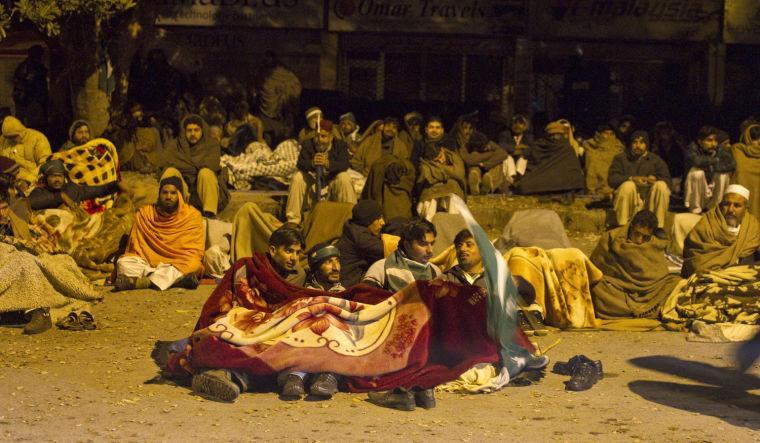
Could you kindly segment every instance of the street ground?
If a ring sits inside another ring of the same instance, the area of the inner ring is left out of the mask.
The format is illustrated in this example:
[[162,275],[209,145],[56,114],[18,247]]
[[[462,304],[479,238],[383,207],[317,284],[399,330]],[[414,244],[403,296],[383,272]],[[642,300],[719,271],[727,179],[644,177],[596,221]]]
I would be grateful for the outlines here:
[[538,384],[526,387],[508,387],[497,393],[478,395],[439,394],[436,409],[404,412],[377,407],[367,402],[364,394],[339,393],[331,401],[281,401],[275,393],[245,393],[235,404],[216,403],[194,395],[188,388],[165,384],[147,384],[158,372],[149,355],[156,339],[178,339],[191,331],[203,302],[214,287],[202,285],[198,290],[141,291],[110,293],[94,310],[100,329],[78,332],[54,330],[35,336],[23,336],[17,328],[0,327],[0,441],[234,441],[257,440],[296,441],[454,441],[760,441],[760,364],[756,364],[746,376],[732,370],[734,345],[687,342],[682,332],[613,332],[591,331],[553,332],[539,340],[543,348],[560,341],[548,354],[556,362],[581,353],[603,361],[606,377],[589,391],[574,393],[563,390],[566,377],[549,373]]

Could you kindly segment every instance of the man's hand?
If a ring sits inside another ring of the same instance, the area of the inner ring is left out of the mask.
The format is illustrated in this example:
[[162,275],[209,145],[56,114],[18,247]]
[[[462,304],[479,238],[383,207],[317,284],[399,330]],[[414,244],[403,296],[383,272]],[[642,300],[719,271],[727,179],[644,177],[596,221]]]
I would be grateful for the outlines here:
[[442,164],[446,164],[447,162],[445,150],[442,147],[438,152],[437,156],[432,160],[435,162]]
[[649,183],[647,177],[641,176],[634,176],[630,178],[636,185],[643,186],[648,184]]
[[313,162],[313,166],[316,167],[321,166],[325,168],[327,168],[329,164],[327,153],[317,153],[314,155]]
[[65,192],[61,192],[61,197],[65,205],[70,209],[75,210],[78,206],[70,196]]
[[649,175],[647,178],[647,182],[650,184],[654,184],[658,181],[657,177],[653,176],[654,175]]

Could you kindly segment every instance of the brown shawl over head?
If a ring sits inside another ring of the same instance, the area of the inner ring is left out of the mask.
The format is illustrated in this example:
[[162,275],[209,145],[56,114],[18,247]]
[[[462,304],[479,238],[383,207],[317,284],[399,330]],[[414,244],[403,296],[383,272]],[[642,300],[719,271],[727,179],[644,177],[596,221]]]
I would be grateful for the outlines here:
[[732,152],[736,162],[736,169],[730,182],[740,184],[753,191],[750,196],[749,208],[749,212],[757,218],[760,218],[760,184],[760,146],[754,144],[750,136],[750,129],[760,127],[760,125],[755,124],[747,127],[743,133],[739,143],[733,145]]
[[166,217],[158,213],[155,205],[146,205],[140,208],[135,218],[126,250],[124,255],[143,257],[151,266],[156,267],[159,263],[171,264],[185,275],[202,271],[201,261],[204,254],[205,240],[201,214],[194,208],[186,204],[180,194],[178,211],[171,216]]
[[684,244],[684,262],[681,275],[685,278],[697,272],[703,272],[725,268],[737,264],[739,259],[753,254],[760,246],[760,224],[752,214],[746,213],[742,221],[740,231],[736,237],[730,234],[724,217],[719,206],[704,215],[687,237]]
[[[183,119],[180,126],[178,138],[168,143],[164,153],[164,167],[173,167],[179,170],[187,182],[190,177],[190,185],[194,184],[198,171],[203,168],[207,168],[217,173],[221,170],[220,164],[221,150],[219,143],[215,139],[211,138],[208,125],[200,116],[193,114],[189,114]],[[191,147],[185,135],[185,129],[186,121],[192,117],[201,119],[202,137],[196,144]]]
[[664,254],[668,241],[654,237],[649,242],[639,245],[627,240],[630,224],[605,232],[591,256],[591,260],[604,274],[603,280],[592,288],[593,300],[597,316],[601,318],[642,317],[657,317],[658,307],[663,303],[680,279],[678,276],[669,274],[668,267]]

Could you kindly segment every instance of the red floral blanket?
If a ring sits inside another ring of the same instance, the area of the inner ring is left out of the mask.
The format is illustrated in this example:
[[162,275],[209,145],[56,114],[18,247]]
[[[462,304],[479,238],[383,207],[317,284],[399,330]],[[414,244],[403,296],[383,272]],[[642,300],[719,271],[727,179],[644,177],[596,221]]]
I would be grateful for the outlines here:
[[[498,345],[487,335],[486,292],[475,286],[467,287],[445,282],[417,282],[394,294],[360,285],[335,294],[293,286],[281,279],[272,267],[267,257],[259,254],[236,263],[204,305],[199,321],[185,351],[171,356],[166,369],[177,374],[188,374],[202,368],[226,368],[240,370],[252,376],[273,375],[284,371],[333,372],[346,376],[347,386],[354,392],[418,386],[426,389],[453,380],[477,363],[498,361]],[[523,335],[517,340],[525,342]]]

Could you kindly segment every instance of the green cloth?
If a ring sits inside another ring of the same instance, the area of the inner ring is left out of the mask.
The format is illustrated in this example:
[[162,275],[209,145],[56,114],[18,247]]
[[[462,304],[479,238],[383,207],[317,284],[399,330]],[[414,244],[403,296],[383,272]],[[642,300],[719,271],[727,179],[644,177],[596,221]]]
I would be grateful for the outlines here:
[[603,319],[630,318],[658,318],[659,309],[681,279],[677,275],[670,274],[664,254],[668,241],[654,237],[649,242],[639,245],[627,240],[627,236],[630,224],[605,232],[591,256],[591,261],[605,274],[602,280],[593,286],[591,290],[596,316]]

